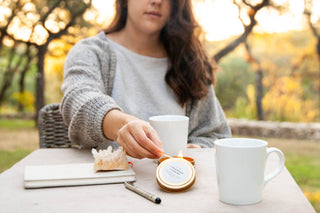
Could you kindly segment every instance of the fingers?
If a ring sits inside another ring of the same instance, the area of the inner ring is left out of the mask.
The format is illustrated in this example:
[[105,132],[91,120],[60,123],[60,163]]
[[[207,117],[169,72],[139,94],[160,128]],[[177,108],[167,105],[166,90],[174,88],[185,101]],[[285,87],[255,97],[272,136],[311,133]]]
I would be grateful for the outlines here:
[[144,129],[145,131],[146,136],[152,141],[159,147],[162,149],[162,144],[158,135],[156,131],[148,124],[149,125],[146,125]]
[[201,146],[197,144],[189,144],[191,143],[187,144],[187,148],[201,148]]
[[[130,128],[129,129],[132,135],[140,146],[147,150],[158,158],[161,157],[162,153],[163,153],[160,140],[155,132],[156,131],[152,132],[151,128],[147,123],[143,123],[142,126],[138,125],[135,124],[137,123],[133,123],[130,125],[129,123]],[[154,139],[154,140],[151,139],[155,138]]]
[[145,157],[154,159],[155,158],[159,158],[163,154],[162,145],[156,133],[148,123],[140,120],[130,122],[122,127],[118,132],[118,136],[117,140],[119,145],[123,146],[127,153],[129,155],[136,158],[143,158]]
[[155,155],[146,150],[142,147],[137,145],[136,141],[132,135],[128,132],[124,130],[120,130],[122,131],[117,139],[119,145],[123,146],[129,156],[140,159],[143,158],[147,157],[148,158],[155,158]]
[[117,138],[117,142],[118,142],[120,146],[122,146],[128,155],[135,158],[139,158],[140,159],[145,157],[143,156],[147,154],[140,150],[134,145],[135,143],[135,139],[129,134],[123,130],[120,130],[119,137]]
[[132,134],[141,146],[142,146],[152,152],[157,152],[162,151],[162,144],[156,132],[152,128],[152,127],[147,124],[141,128],[138,126],[132,126],[131,130],[130,128]]

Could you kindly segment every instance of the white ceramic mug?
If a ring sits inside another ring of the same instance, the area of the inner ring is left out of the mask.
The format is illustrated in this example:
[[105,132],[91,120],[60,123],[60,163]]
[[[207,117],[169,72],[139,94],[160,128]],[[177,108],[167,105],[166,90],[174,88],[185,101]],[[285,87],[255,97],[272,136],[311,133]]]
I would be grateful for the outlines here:
[[[265,184],[280,173],[284,166],[285,159],[282,151],[276,148],[268,148],[268,143],[263,140],[244,138],[229,138],[227,139],[222,139],[215,141],[215,153],[216,167],[218,182],[219,199],[225,203],[237,205],[244,205],[256,203],[262,200],[262,191]],[[265,175],[265,167],[267,158],[271,153],[275,153],[278,155],[279,159],[278,165],[274,172],[266,176]]]
[[155,129],[162,143],[164,152],[169,155],[173,156],[177,156],[180,150],[185,155],[186,151],[188,136],[188,130],[189,118],[185,116],[177,115],[161,115],[157,116],[149,117],[149,122],[151,126]]

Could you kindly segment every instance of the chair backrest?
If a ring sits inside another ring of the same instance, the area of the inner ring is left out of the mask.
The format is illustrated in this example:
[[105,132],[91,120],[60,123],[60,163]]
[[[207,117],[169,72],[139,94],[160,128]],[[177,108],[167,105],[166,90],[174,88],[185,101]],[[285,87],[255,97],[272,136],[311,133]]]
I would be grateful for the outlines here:
[[68,128],[63,121],[62,116],[60,112],[60,106],[59,102],[54,104],[50,104],[45,106],[40,110],[39,115],[38,122],[39,136],[40,138],[39,142],[40,148],[71,148],[73,147],[78,148],[79,146],[71,142],[68,137]]

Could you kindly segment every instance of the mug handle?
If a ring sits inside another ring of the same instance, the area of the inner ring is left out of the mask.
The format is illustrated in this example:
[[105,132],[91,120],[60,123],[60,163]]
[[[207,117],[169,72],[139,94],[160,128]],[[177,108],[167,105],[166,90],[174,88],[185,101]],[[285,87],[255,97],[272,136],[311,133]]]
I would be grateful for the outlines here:
[[285,163],[285,158],[283,153],[280,149],[272,147],[271,148],[267,148],[267,153],[266,157],[267,159],[272,152],[273,152],[277,154],[279,158],[279,162],[278,166],[274,172],[266,176],[265,175],[264,181],[264,185],[272,179],[279,175],[283,168]]

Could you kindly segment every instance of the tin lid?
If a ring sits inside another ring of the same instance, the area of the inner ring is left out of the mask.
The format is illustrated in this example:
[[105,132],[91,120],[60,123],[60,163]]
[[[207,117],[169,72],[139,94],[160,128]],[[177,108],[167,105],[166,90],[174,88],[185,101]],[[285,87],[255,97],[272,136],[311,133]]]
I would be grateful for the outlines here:
[[188,161],[184,159],[180,158],[171,158],[159,163],[161,164],[157,167],[156,174],[156,179],[160,187],[168,191],[181,191],[185,190],[189,188],[194,184],[196,175],[195,174],[195,169],[193,165]]
[[[182,158],[188,161],[194,166],[195,166],[195,162],[193,158],[189,157],[183,157],[173,156],[174,159],[175,158]],[[165,160],[172,158],[172,157],[161,157],[160,159],[159,157],[157,164],[158,162],[158,165],[164,161]]]

